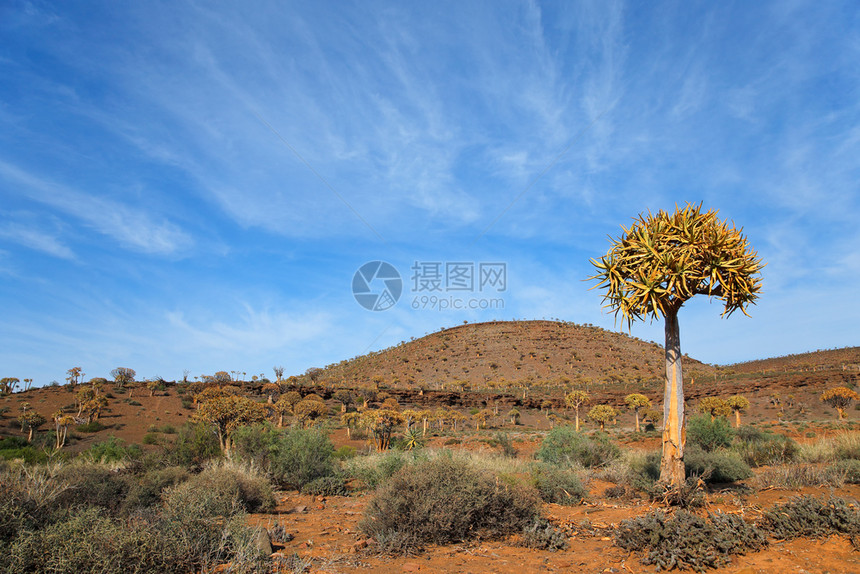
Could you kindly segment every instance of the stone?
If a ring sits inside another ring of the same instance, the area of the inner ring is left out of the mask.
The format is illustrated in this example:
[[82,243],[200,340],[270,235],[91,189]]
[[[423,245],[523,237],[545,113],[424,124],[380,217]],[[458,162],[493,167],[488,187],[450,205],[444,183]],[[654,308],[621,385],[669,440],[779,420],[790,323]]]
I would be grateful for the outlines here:
[[270,535],[266,529],[262,528],[258,528],[253,541],[254,547],[258,550],[260,554],[267,555],[271,555],[273,552]]

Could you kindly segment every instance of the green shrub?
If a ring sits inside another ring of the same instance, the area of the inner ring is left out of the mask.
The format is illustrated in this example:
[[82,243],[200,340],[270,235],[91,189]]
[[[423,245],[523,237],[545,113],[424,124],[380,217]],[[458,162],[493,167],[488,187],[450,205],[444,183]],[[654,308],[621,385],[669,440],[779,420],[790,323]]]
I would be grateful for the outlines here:
[[243,510],[250,512],[266,511],[274,508],[276,503],[271,485],[267,478],[258,472],[238,465],[218,465],[206,469],[199,474],[192,477],[186,483],[188,488],[206,490],[218,493],[225,498],[234,498]]
[[137,445],[133,445],[125,446],[124,440],[111,436],[101,442],[93,444],[90,448],[84,451],[83,455],[88,461],[105,463],[137,459],[142,455],[142,449]]
[[[50,521],[57,507],[56,500],[66,489],[66,485],[55,477],[56,467],[30,467],[18,466],[0,471],[0,543],[0,548],[5,548],[7,543],[14,539],[19,533],[37,530]],[[0,560],[4,553],[0,551]]]
[[343,445],[335,450],[333,454],[334,457],[339,460],[346,460],[355,457],[357,453],[355,447],[347,445]]
[[728,483],[749,478],[754,475],[750,468],[744,461],[739,453],[725,449],[710,451],[703,450],[692,444],[686,450],[684,458],[687,477],[696,475],[701,477],[708,483]]
[[347,472],[350,477],[360,480],[363,485],[368,488],[375,488],[380,484],[387,480],[407,464],[407,458],[402,452],[396,451],[391,451],[374,457],[367,457],[360,459],[353,459],[352,463],[347,468]]
[[543,501],[565,505],[578,505],[588,494],[575,472],[570,469],[561,468],[557,466],[544,463],[538,463],[533,465],[531,473],[531,483],[538,492]]
[[801,450],[795,441],[784,435],[767,431],[760,430],[754,427],[745,426],[738,429],[735,442],[732,448],[739,453],[747,464],[754,467],[777,464],[783,464],[793,461],[798,455]]
[[349,494],[343,477],[334,475],[320,477],[304,485],[302,489],[302,493],[318,496],[346,496]]
[[176,441],[166,450],[166,459],[169,464],[188,468],[199,469],[206,461],[220,458],[222,454],[217,436],[206,423],[187,423],[178,430]]
[[28,464],[42,464],[48,461],[48,456],[45,450],[27,442],[23,437],[12,436],[0,438],[0,459],[9,460],[22,460]]
[[610,442],[608,435],[604,433],[597,433],[590,437],[583,433],[577,431],[571,426],[559,426],[551,430],[544,439],[536,455],[537,459],[543,462],[560,465],[579,465],[587,467],[593,467],[604,466],[619,456],[620,451],[618,447]]
[[189,477],[188,471],[181,467],[174,466],[165,468],[151,470],[146,472],[131,484],[123,506],[128,513],[134,510],[148,508],[160,503],[163,491],[168,488],[186,481]]
[[92,420],[94,421],[77,426],[76,429],[78,432],[87,433],[93,433],[98,432],[107,428],[102,423],[97,420]]
[[142,443],[146,445],[154,445],[159,444],[159,438],[157,434],[151,432],[144,435],[142,439]]
[[642,560],[646,564],[656,565],[659,570],[684,569],[691,568],[701,572],[706,568],[716,568],[730,564],[732,555],[758,550],[766,546],[767,540],[764,532],[755,526],[745,522],[738,516],[719,513],[709,515],[706,519],[680,509],[672,518],[659,511],[642,516],[622,521],[615,533],[615,543],[625,550],[646,553]]
[[335,471],[333,455],[334,449],[330,441],[326,435],[318,430],[293,428],[277,434],[277,438],[270,447],[270,454],[269,471],[279,485],[286,488],[292,488],[300,490],[305,485],[318,478],[333,475]]
[[710,415],[705,414],[692,417],[687,421],[687,445],[697,445],[702,449],[708,452],[716,450],[717,448],[730,446],[734,435],[734,432],[729,423],[724,417],[717,417],[712,420]]
[[821,538],[834,534],[860,535],[860,512],[856,502],[850,503],[842,498],[830,497],[822,500],[811,496],[794,497],[785,503],[777,505],[765,512],[761,525],[777,538],[788,539],[799,537]]
[[60,468],[55,479],[65,484],[66,488],[56,499],[57,507],[90,506],[105,509],[112,513],[117,512],[131,486],[131,478],[117,471],[112,470],[101,464],[88,463],[84,464],[72,464]]
[[266,421],[266,423],[251,425],[241,427],[233,433],[233,455],[239,459],[260,468],[268,469],[270,465],[270,455],[273,445],[278,441],[281,431]]
[[464,461],[446,457],[439,457],[406,466],[378,488],[375,496],[367,506],[360,528],[365,534],[374,538],[383,550],[391,552],[409,552],[429,543],[444,544],[465,540],[479,535],[493,537],[520,531],[538,516],[537,496],[534,492],[515,486],[497,484],[494,477],[473,468]]

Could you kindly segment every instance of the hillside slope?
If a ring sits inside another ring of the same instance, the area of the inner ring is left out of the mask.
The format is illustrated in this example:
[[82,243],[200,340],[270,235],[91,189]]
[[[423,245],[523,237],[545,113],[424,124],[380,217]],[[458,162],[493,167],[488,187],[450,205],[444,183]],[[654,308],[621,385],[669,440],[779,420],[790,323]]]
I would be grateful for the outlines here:
[[[664,369],[664,352],[662,346],[620,333],[593,326],[564,322],[535,320],[476,323],[452,327],[394,347],[330,365],[317,374],[320,379],[336,384],[349,384],[376,381],[394,387],[414,387],[436,389],[467,385],[472,388],[487,386],[515,386],[524,381],[534,384],[630,383],[662,380]],[[692,375],[714,375],[718,368],[684,356],[685,369]]]

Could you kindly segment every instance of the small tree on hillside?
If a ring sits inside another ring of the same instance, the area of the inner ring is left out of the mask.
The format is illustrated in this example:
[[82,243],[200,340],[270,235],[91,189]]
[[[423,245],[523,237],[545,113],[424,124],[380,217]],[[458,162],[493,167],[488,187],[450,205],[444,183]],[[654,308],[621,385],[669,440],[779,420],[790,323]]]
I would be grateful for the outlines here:
[[605,424],[616,419],[618,413],[616,409],[609,405],[601,404],[603,405],[596,405],[589,410],[587,416],[590,420],[599,424],[601,432],[605,430]]
[[741,412],[747,409],[750,405],[749,401],[742,395],[736,395],[729,397],[726,402],[728,406],[735,415],[735,427],[739,429],[741,421]]
[[73,367],[67,371],[67,375],[66,379],[68,382],[71,389],[74,389],[78,383],[83,381],[84,374],[82,371],[81,367]]
[[584,390],[573,390],[565,396],[565,402],[568,407],[575,409],[575,428],[578,432],[580,428],[580,421],[579,410],[583,405],[587,404],[590,399],[590,395]]
[[136,371],[133,369],[125,367],[118,367],[109,372],[114,381],[117,388],[122,388],[125,386],[134,382],[136,375]]
[[208,422],[214,426],[219,439],[221,450],[229,457],[231,453],[233,432],[243,426],[258,423],[264,421],[266,417],[266,410],[264,406],[247,398],[233,395],[214,398],[203,402],[194,416],[194,420]]
[[361,424],[372,436],[378,452],[381,452],[389,448],[392,434],[398,425],[403,424],[403,418],[400,412],[390,409],[374,409],[364,411],[360,416],[361,420]]
[[292,408],[295,415],[303,425],[303,427],[307,427],[313,424],[317,419],[324,418],[328,413],[328,409],[326,405],[323,401],[306,398],[298,403]]
[[860,396],[855,391],[843,386],[824,391],[820,398],[821,400],[837,410],[838,416],[838,420],[843,420],[844,416],[844,411],[851,405],[853,401],[860,399]]
[[22,431],[28,430],[28,434],[27,443],[32,442],[33,436],[35,431],[47,422],[44,416],[31,409],[18,416],[18,421],[21,425]]
[[718,397],[705,397],[700,400],[697,406],[700,413],[711,415],[711,420],[714,420],[717,416],[722,417],[726,417],[731,413],[731,409],[727,402],[723,399]]
[[351,404],[354,402],[354,397],[351,391],[347,389],[340,389],[334,393],[332,398],[337,401],[341,403],[341,412],[346,412]]
[[512,408],[507,414],[510,420],[512,425],[517,425],[520,417],[520,411],[515,408]]
[[637,433],[640,432],[640,410],[644,408],[651,408],[651,401],[644,395],[636,393],[626,395],[625,402],[630,410],[634,410],[635,420],[635,429]]
[[280,393],[280,387],[278,384],[270,382],[263,384],[261,391],[267,396],[267,404],[274,404],[274,397]]
[[66,442],[68,431],[68,427],[73,424],[75,421],[74,417],[63,412],[63,410],[59,410],[52,415],[52,419],[55,425],[56,437],[55,448],[58,449],[62,448]]
[[0,380],[0,394],[12,394],[20,382],[19,378],[13,377],[6,377],[1,379]]
[[684,303],[695,295],[721,298],[725,303],[723,315],[728,316],[738,310],[746,315],[746,307],[755,303],[761,289],[760,271],[764,266],[739,229],[719,220],[715,210],[702,211],[702,206],[687,205],[670,213],[661,210],[656,214],[640,215],[619,239],[612,239],[612,248],[599,260],[590,260],[599,272],[590,278],[600,281],[596,288],[604,289],[605,305],[630,326],[634,320],[665,318],[665,351],[666,373],[663,404],[664,422],[660,482],[677,489],[685,482],[684,456],[685,440],[684,398],[678,314]]
[[276,376],[276,383],[280,383],[282,379],[284,371],[284,367],[282,366],[274,366],[273,370]]

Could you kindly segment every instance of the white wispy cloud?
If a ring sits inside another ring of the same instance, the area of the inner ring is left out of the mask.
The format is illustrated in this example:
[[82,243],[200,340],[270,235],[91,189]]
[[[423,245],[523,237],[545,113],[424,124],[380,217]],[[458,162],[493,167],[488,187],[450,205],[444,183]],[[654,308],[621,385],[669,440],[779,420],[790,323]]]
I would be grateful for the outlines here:
[[57,238],[49,234],[45,231],[35,228],[30,224],[24,224],[6,221],[0,227],[0,237],[32,249],[46,253],[55,257],[71,260],[76,259],[74,252]]
[[0,175],[7,180],[7,188],[11,193],[24,196],[78,219],[93,230],[113,238],[126,247],[140,252],[161,255],[180,255],[192,247],[193,241],[189,234],[165,219],[151,215],[142,209],[129,206],[108,198],[76,190],[64,185],[32,174],[0,158]]

